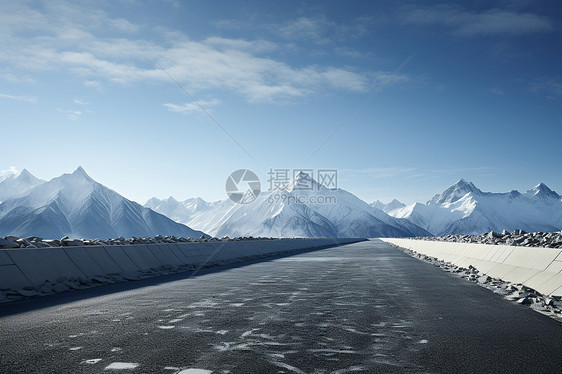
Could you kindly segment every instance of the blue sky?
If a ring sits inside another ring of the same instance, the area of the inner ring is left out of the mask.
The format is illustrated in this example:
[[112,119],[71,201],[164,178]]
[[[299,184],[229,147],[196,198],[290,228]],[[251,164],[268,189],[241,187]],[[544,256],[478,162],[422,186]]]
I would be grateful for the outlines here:
[[[0,124],[3,135],[1,170],[26,168],[40,178],[49,179],[82,165],[94,179],[141,203],[151,196],[185,198],[200,196],[208,200],[226,199],[224,184],[230,171],[245,167],[257,172],[265,186],[269,169],[338,169],[339,186],[368,201],[398,199],[406,202],[425,201],[462,177],[489,191],[527,190],[541,181],[562,193],[560,144],[562,136],[562,7],[558,1],[389,2],[385,1],[243,1],[126,1],[87,2],[29,1],[0,2]],[[207,111],[202,111],[192,97]]]

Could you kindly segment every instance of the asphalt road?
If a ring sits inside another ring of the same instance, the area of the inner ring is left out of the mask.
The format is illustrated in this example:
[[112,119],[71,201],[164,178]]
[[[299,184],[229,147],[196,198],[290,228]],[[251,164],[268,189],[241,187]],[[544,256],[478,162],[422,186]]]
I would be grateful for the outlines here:
[[115,373],[202,373],[366,373],[389,372],[442,373],[493,373],[562,372],[562,324],[527,308],[505,300],[489,291],[404,254],[377,240],[327,249],[235,267],[215,269],[190,278],[185,274],[110,286],[0,305],[0,372],[8,373],[110,373],[112,367],[123,368]]

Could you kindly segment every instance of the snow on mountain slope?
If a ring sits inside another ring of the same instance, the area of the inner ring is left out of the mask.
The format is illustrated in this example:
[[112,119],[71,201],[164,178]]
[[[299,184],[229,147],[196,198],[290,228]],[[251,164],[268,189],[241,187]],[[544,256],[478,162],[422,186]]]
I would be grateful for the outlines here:
[[153,197],[146,202],[144,206],[162,214],[172,219],[177,222],[185,224],[191,219],[192,215],[203,212],[215,206],[219,202],[207,202],[200,198],[191,198],[184,201],[179,201],[171,197],[163,200]]
[[71,174],[66,174],[36,186],[22,196],[11,198],[0,204],[0,234],[24,237],[33,235],[48,238],[59,238],[66,235],[75,237],[92,238],[101,238],[141,236],[168,235],[199,237],[204,233],[189,228],[123,197],[114,191],[98,183],[88,176],[84,169],[80,167]]
[[479,234],[483,232],[522,229],[526,231],[556,231],[562,229],[562,204],[561,197],[542,183],[523,194],[515,190],[507,193],[497,193],[483,192],[471,183],[461,179],[442,193],[437,195],[425,204],[417,203],[388,213],[394,217],[405,218],[436,235],[461,234]]
[[[213,203],[202,202],[203,209],[193,210],[187,215],[183,216],[180,221],[215,236],[250,236],[287,237],[363,237],[428,235],[426,231],[406,220],[393,218],[380,210],[372,207],[349,192],[340,189],[331,190],[319,184],[305,173],[300,173],[284,187],[270,192],[263,193],[254,201],[248,204],[236,204],[229,200]],[[157,211],[167,214],[164,209],[154,206]],[[302,186],[308,186],[305,190]]]
[[369,205],[373,207],[381,210],[387,213],[394,210],[399,209],[406,207],[407,206],[403,203],[395,199],[393,199],[390,203],[386,204],[381,202],[380,200],[377,200]]
[[27,192],[32,188],[36,186],[45,182],[45,181],[35,177],[30,172],[24,169],[17,174],[12,174],[7,176],[0,180],[0,202],[5,201],[13,197],[21,196]]

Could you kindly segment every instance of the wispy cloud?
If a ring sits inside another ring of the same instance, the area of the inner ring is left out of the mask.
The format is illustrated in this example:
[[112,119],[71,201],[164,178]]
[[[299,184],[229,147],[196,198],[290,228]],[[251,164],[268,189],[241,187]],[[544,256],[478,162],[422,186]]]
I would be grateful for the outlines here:
[[100,90],[102,89],[102,85],[101,82],[94,80],[87,80],[83,82],[86,87],[96,88],[94,89]]
[[326,37],[327,29],[331,27],[333,23],[329,21],[324,16],[312,18],[310,17],[301,17],[278,26],[277,29],[279,35],[285,38],[290,39],[298,38],[302,40],[313,40],[319,43],[326,43],[330,40]]
[[[105,85],[157,81],[169,81],[170,77],[153,63],[157,60],[172,76],[192,91],[198,92],[215,89],[231,91],[242,96],[249,102],[287,103],[312,95],[321,95],[328,90],[364,93],[372,86],[374,73],[348,67],[338,67],[326,65],[312,65],[296,66],[264,54],[279,48],[276,43],[264,39],[252,40],[236,38],[211,37],[197,41],[178,31],[157,28],[148,36],[141,38],[143,25],[135,25],[127,20],[111,18],[102,10],[91,5],[84,6],[62,1],[54,3],[46,2],[40,12],[22,3],[0,2],[0,36],[6,46],[0,58],[7,70],[35,72],[64,70],[83,79],[85,86],[100,89]],[[369,19],[364,17],[351,24],[339,25],[323,17],[309,18],[302,17],[290,23],[276,26],[282,35],[293,38],[295,32],[319,42],[326,36],[331,39],[361,35],[368,31]],[[122,37],[109,37],[106,28],[110,28]],[[136,33],[134,38],[128,37],[127,33]]]
[[333,51],[337,54],[343,56],[354,58],[358,58],[365,57],[364,53],[354,49],[346,47],[335,47]]
[[495,86],[488,89],[489,91],[490,92],[496,95],[505,95],[505,91],[499,87]]
[[23,96],[6,94],[0,93],[0,98],[29,102],[33,103],[37,101],[37,99],[36,97],[28,96]]
[[88,105],[89,103],[83,98],[74,98],[73,101],[75,104],[80,105]]
[[66,114],[67,118],[74,121],[79,119],[83,113],[82,112],[82,111],[70,109],[65,109],[57,108],[58,111],[63,113]]
[[201,105],[205,110],[209,111],[209,108],[220,104],[220,101],[217,99],[213,99],[208,101],[204,100],[198,100],[199,105],[194,102],[186,103],[179,105],[171,103],[167,103],[163,104],[169,111],[173,112],[177,112],[187,114],[198,112],[202,112]]
[[369,33],[375,21],[372,17],[358,17],[348,23],[336,22],[327,18],[324,14],[320,14],[315,16],[303,16],[288,21],[282,24],[272,25],[267,25],[274,33],[286,39],[302,41],[302,40],[311,41],[317,44],[327,44],[339,41],[348,41],[346,40],[361,38]]
[[492,9],[481,12],[474,12],[468,11],[456,6],[448,5],[438,5],[434,6],[412,6],[404,8],[401,18],[403,22],[422,26],[439,25],[449,28],[453,34],[466,37],[486,35],[516,35],[527,34],[551,31],[553,28],[551,21],[546,17],[530,13],[523,13],[499,9]]
[[[284,61],[263,55],[280,47],[275,43],[264,39],[252,40],[236,38],[211,37],[197,41],[180,32],[159,28],[148,37],[142,38],[138,30],[143,27],[122,19],[112,19],[100,9],[86,8],[66,2],[47,3],[41,13],[20,3],[0,3],[0,36],[9,44],[0,58],[8,70],[34,72],[63,70],[82,78],[85,86],[100,89],[103,85],[120,84],[129,84],[142,81],[169,81],[169,77],[153,63],[155,59],[180,82],[195,92],[216,89],[232,91],[246,98],[247,102],[261,102],[284,103],[312,95],[320,95],[327,91],[366,92],[373,82],[373,73],[353,68],[314,64],[295,67]],[[322,38],[327,37],[331,39],[361,35],[366,32],[369,19],[363,18],[352,24],[338,25],[324,17],[312,18],[301,17],[293,22],[277,26],[282,36],[293,37],[295,32],[320,43]],[[104,25],[118,32],[135,32],[135,38],[119,37],[108,37],[102,26]]]
[[0,177],[4,177],[18,174],[19,171],[18,170],[15,166],[9,166],[9,168],[8,169],[0,170]]
[[6,81],[12,83],[25,83],[30,84],[35,83],[35,79],[29,76],[16,75],[7,73],[8,74],[2,74],[1,78]]
[[118,18],[120,19],[110,19],[109,22],[110,25],[113,29],[121,31],[127,33],[134,33],[138,31],[139,31],[140,27],[131,23],[127,20],[123,18]]
[[553,98],[562,96],[562,81],[554,78],[540,78],[532,81],[529,85],[531,91],[538,94],[540,93],[545,94],[548,98]]

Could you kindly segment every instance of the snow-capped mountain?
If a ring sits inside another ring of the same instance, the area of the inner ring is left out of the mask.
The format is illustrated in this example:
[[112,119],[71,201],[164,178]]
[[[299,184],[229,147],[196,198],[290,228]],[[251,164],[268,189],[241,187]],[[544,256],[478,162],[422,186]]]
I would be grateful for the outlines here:
[[35,177],[30,172],[24,169],[17,174],[11,174],[1,179],[0,180],[0,202],[5,201],[11,198],[20,196],[24,194],[34,187],[45,182],[45,181]]
[[171,235],[190,237],[200,237],[204,233],[193,230],[166,217],[125,198],[114,191],[98,183],[88,176],[83,168],[79,167],[71,174],[66,174],[34,187],[22,195],[8,199],[0,205],[0,235],[13,235],[23,237],[32,235],[47,238],[59,238],[66,235],[74,237],[90,238],[106,238],[140,236]]
[[484,232],[521,229],[528,231],[556,231],[562,229],[562,204],[561,197],[542,183],[522,194],[516,190],[506,193],[499,193],[483,192],[472,183],[461,179],[442,193],[435,196],[425,204],[417,203],[389,212],[393,217],[404,218],[436,235],[461,234],[480,234]]
[[209,209],[216,203],[210,203],[200,198],[191,198],[184,201],[179,201],[171,197],[162,200],[154,197],[145,202],[144,206],[165,215],[177,222],[186,224],[190,219],[192,215]]
[[406,205],[396,199],[393,199],[390,203],[386,204],[378,200],[370,204],[373,207],[381,210],[385,212],[385,213],[389,213],[391,211],[405,207],[406,207]]
[[[161,201],[152,199],[144,206],[152,206],[156,210],[190,226],[204,231],[214,236],[231,236],[304,237],[367,237],[428,235],[426,231],[406,220],[393,218],[382,211],[371,206],[347,191],[339,189],[331,190],[319,184],[306,173],[300,173],[286,185],[273,191],[260,194],[256,200],[248,204],[236,204],[229,200],[212,203],[201,202],[196,205],[201,209],[187,209],[187,202],[179,203],[180,209],[177,204],[167,204],[168,200]],[[178,217],[178,212],[183,212],[184,216]]]

